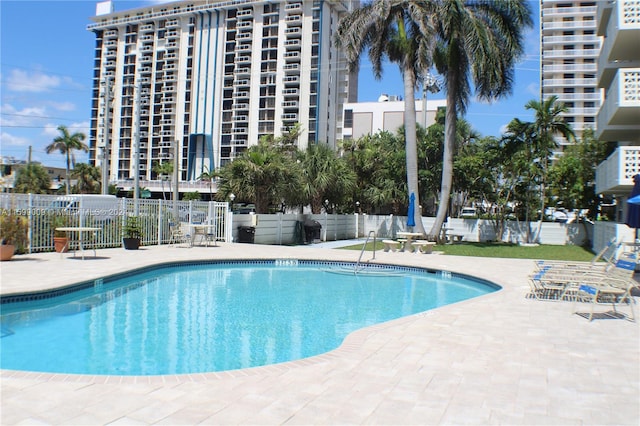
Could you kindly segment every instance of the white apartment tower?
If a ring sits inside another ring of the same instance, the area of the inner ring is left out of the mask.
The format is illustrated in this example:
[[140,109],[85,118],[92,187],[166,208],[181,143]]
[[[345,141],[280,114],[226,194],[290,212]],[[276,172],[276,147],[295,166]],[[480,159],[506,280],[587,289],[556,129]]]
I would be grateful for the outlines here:
[[[541,44],[541,95],[543,100],[554,95],[570,109],[565,115],[565,120],[572,125],[577,137],[581,136],[583,130],[590,128],[596,131],[596,118],[601,102],[601,92],[597,85],[597,64],[601,41],[596,32],[596,16],[597,10],[596,1],[554,0],[541,0],[540,6]],[[569,142],[561,137],[557,139],[561,149]]]
[[326,143],[334,147],[342,117],[343,103],[356,100],[357,79],[348,73],[341,53],[334,46],[333,39],[340,17],[358,2],[321,0],[209,0],[205,2],[193,0],[168,3],[114,13],[110,2],[99,2],[94,22],[87,28],[96,35],[90,144],[90,157],[94,165],[101,165],[104,151],[109,157],[109,178],[111,182],[132,179],[137,171],[140,180],[151,181],[158,179],[152,169],[154,164],[172,159],[178,165],[180,181],[193,181],[206,171],[212,171],[232,160],[265,135],[279,136],[299,122],[303,131],[298,143],[302,150],[311,143]]

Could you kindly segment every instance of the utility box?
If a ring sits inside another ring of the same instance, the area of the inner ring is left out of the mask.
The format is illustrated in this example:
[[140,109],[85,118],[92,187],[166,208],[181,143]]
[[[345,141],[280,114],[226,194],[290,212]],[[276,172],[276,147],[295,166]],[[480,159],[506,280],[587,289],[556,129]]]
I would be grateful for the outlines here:
[[241,243],[249,243],[253,244],[255,239],[255,227],[247,226],[239,226],[238,229],[238,242]]

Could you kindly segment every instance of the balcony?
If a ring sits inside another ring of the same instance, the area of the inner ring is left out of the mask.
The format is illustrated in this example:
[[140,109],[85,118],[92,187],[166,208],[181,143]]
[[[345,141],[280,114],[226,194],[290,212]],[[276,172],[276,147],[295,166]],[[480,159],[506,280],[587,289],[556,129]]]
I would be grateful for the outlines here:
[[236,35],[237,40],[246,40],[251,39],[252,35],[252,33],[250,32],[243,32]]
[[597,135],[598,139],[608,141],[631,141],[640,142],[640,121],[638,118],[640,115],[640,68],[619,69],[607,92],[597,117]]
[[640,146],[620,146],[603,162],[596,168],[596,193],[601,194],[613,194],[617,193],[628,194],[631,190],[633,186],[633,176],[640,173]]
[[300,36],[301,36],[302,32],[301,28],[299,27],[290,27],[292,28],[288,28],[285,30],[285,34],[287,37]]
[[573,58],[580,57],[578,58],[592,57],[594,58],[598,56],[600,50],[596,49],[582,49],[562,50],[558,49],[556,50],[544,50],[542,54],[543,59],[556,59]]
[[239,11],[238,10],[236,17],[239,18],[250,18],[253,16],[253,12],[252,9],[247,9]]
[[253,27],[253,21],[249,20],[245,20],[247,21],[242,21],[238,22],[237,27],[238,29],[245,28],[249,28],[249,29]]
[[573,17],[583,15],[594,15],[596,12],[596,6],[584,6],[582,7],[543,7],[543,15],[546,17],[561,17],[566,16]]
[[302,16],[300,15],[290,15],[286,17],[285,20],[287,24],[296,25],[301,25],[302,23]]
[[621,68],[640,67],[640,51],[637,46],[640,39],[640,4],[638,0],[618,0],[609,10],[611,15],[603,13],[603,20],[608,18],[608,22],[600,22],[601,26],[607,26],[598,30],[605,32],[599,35],[605,35],[598,63],[598,74],[600,87],[607,87],[613,78],[616,69]]
[[552,73],[579,72],[584,72],[593,73],[597,72],[597,65],[594,63],[583,63],[579,64],[565,64],[543,65],[542,70],[544,74]]
[[569,87],[578,87],[582,86],[587,87],[595,87],[597,82],[596,78],[566,78],[568,79],[560,78],[555,79],[543,79],[543,84],[547,87],[562,87],[560,88]]
[[285,8],[286,11],[302,11],[302,3],[292,3],[286,5]]
[[596,30],[596,23],[594,19],[589,21],[569,21],[547,22],[543,23],[543,31],[552,30],[560,30],[591,29]]
[[296,51],[292,51],[288,52],[285,52],[284,55],[285,60],[289,61],[294,60],[296,60],[300,58],[300,52]]

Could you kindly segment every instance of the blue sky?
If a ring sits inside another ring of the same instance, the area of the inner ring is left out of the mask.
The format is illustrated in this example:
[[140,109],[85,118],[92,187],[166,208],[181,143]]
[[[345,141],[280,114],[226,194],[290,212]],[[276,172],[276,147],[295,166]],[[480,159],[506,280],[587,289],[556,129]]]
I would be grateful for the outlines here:
[[[96,1],[79,0],[58,1],[0,0],[0,155],[26,160],[31,145],[31,159],[50,166],[64,167],[64,157],[59,154],[45,154],[45,147],[60,133],[55,129],[61,124],[68,126],[72,131],[89,132],[94,36],[86,28],[95,12]],[[539,97],[539,56],[538,1],[531,0],[536,25],[526,36],[526,56],[516,69],[516,84],[511,97],[493,104],[472,102],[465,117],[481,135],[499,136],[507,122],[516,117],[525,120],[532,120],[532,114],[524,109],[526,102]],[[363,61],[359,78],[359,102],[376,101],[381,94],[403,95],[403,88],[397,65],[387,64],[380,81],[374,80],[369,63]],[[114,1],[115,10],[119,11],[156,3],[161,1]],[[87,155],[76,153],[77,162],[87,162]],[[429,94],[429,99],[444,99],[444,93]]]

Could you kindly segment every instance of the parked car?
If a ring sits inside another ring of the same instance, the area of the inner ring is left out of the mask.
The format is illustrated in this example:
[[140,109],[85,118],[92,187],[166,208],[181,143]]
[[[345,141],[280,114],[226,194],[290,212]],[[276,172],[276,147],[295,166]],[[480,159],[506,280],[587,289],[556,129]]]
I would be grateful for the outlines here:
[[461,209],[460,217],[463,218],[473,218],[477,217],[477,209],[472,207],[465,207]]

